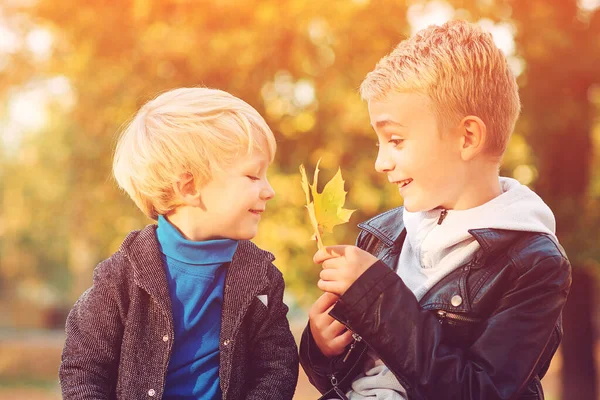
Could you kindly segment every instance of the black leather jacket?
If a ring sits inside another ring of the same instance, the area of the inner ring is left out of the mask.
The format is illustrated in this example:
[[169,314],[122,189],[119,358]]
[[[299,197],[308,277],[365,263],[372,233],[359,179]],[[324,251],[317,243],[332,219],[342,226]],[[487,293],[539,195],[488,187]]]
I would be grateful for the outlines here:
[[323,395],[322,399],[343,398],[352,381],[362,370],[367,346],[377,353],[407,391],[409,400],[467,399],[472,400],[518,399],[544,399],[540,380],[545,374],[562,337],[561,314],[571,283],[571,267],[560,245],[547,234],[491,229],[478,229],[469,231],[482,247],[479,255],[438,282],[419,302],[394,271],[406,233],[402,219],[402,208],[396,208],[358,225],[362,229],[356,244],[373,254],[380,260],[359,277],[335,305],[330,314],[354,332],[355,341],[338,357],[326,358],[316,346],[309,327],[305,328],[300,347],[301,363],[311,382]]

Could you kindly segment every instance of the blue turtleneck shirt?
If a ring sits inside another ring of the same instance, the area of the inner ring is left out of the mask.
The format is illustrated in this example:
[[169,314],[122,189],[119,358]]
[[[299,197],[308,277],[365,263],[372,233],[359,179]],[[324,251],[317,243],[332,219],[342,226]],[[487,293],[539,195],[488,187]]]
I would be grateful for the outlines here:
[[171,301],[175,335],[167,372],[164,395],[165,399],[185,399],[196,400],[221,399],[222,395],[219,384],[219,337],[221,325],[221,314],[226,266],[232,259],[239,242],[230,239],[199,241],[189,241],[163,216],[159,216],[157,232],[157,236],[166,270]]

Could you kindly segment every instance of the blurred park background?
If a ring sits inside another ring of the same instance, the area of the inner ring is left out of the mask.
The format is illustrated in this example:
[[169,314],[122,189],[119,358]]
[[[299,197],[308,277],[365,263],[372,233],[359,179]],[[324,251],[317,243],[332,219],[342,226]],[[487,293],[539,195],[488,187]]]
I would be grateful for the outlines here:
[[[400,41],[425,26],[455,18],[471,20],[491,32],[517,75],[524,108],[500,171],[534,188],[557,214],[558,235],[574,266],[573,288],[564,313],[565,337],[559,353],[543,383],[548,400],[597,400],[598,313],[596,292],[600,255],[600,0],[475,0],[453,1],[369,0],[330,0],[322,2],[295,0],[1,0],[0,11],[0,399],[58,399],[57,371],[64,338],[64,319],[75,300],[91,283],[93,266],[116,250],[126,233],[150,223],[117,188],[110,174],[112,152],[119,129],[145,101],[170,88],[201,85],[223,89],[249,102],[263,114],[278,138],[278,154],[269,176],[277,194],[263,220],[256,242],[273,252],[286,279],[290,321],[297,336],[306,322],[307,309],[320,292],[315,286],[319,270],[311,261],[314,250],[297,167],[303,162],[311,172],[321,157],[322,180],[330,179],[340,165],[349,191],[346,208],[358,209],[350,223],[337,228],[329,243],[352,243],[358,232],[356,223],[402,202],[395,188],[373,170],[376,149],[365,106],[356,91],[367,72]],[[315,399],[318,393],[301,376],[296,399]]]

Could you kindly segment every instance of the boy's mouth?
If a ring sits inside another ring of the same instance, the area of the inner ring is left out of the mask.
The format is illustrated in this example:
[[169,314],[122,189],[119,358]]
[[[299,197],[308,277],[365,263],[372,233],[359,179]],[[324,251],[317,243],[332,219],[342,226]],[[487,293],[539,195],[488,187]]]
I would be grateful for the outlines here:
[[399,181],[392,182],[400,187],[398,188],[402,188],[406,186],[412,182],[414,180],[411,178]]
[[249,211],[254,214],[257,215],[259,215],[263,213],[264,211],[265,210],[251,209]]

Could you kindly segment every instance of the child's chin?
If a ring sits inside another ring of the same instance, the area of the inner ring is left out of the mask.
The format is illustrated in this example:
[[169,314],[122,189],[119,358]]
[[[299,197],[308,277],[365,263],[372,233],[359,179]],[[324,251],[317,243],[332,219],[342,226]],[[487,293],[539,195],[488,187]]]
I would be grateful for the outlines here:
[[224,239],[237,240],[249,240],[253,239],[256,235],[256,232],[243,232],[237,231],[239,232],[233,232],[229,234],[223,236]]
[[423,211],[421,208],[414,204],[409,203],[405,202],[404,207],[406,211],[411,212],[418,212]]
[[405,210],[412,213],[430,211],[432,208],[425,206],[426,205],[413,204],[409,202],[405,202],[404,206]]
[[256,236],[257,232],[255,231],[253,232],[241,232],[236,239],[239,240],[250,240],[254,238]]

